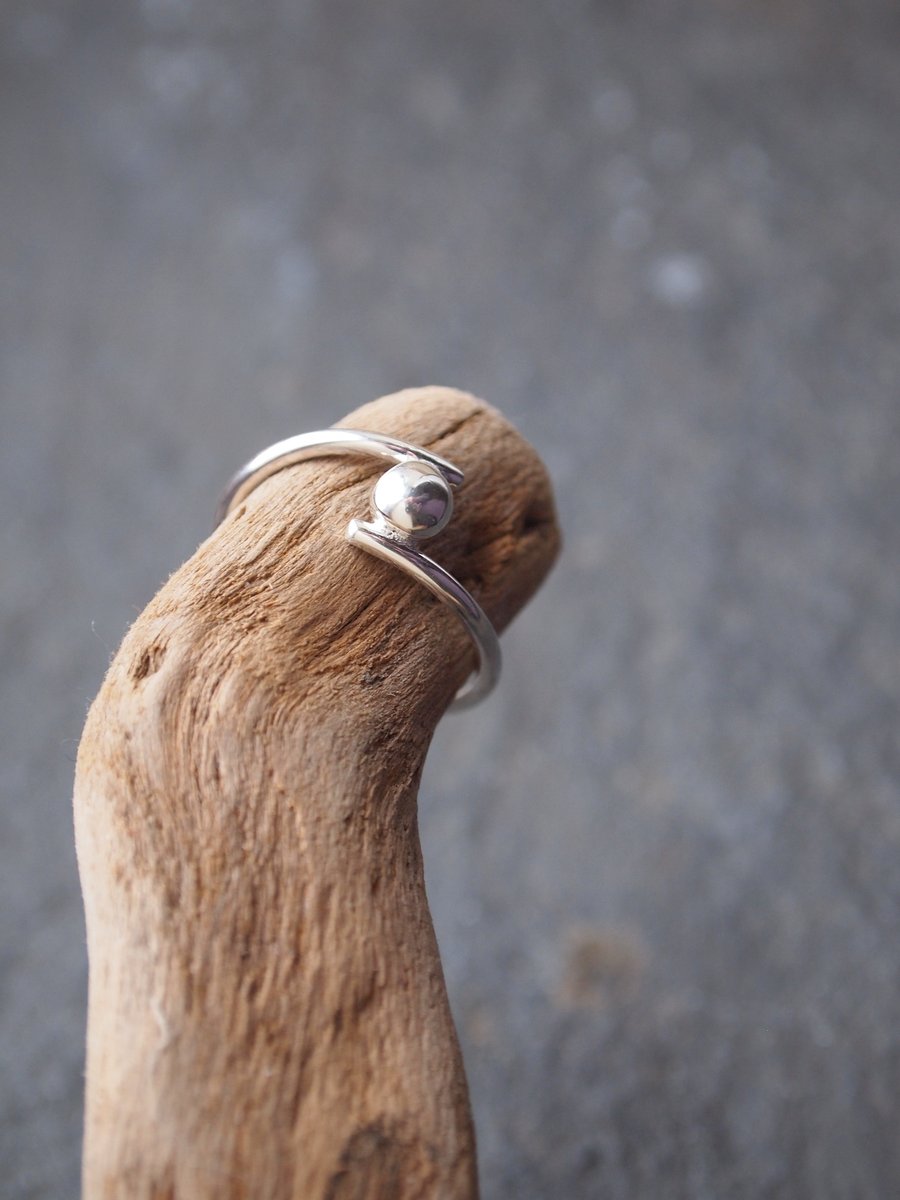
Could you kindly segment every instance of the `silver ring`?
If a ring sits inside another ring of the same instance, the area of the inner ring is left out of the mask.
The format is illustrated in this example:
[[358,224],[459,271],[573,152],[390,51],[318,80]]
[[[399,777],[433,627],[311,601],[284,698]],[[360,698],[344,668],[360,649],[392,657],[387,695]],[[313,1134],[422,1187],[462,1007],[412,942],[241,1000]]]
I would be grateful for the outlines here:
[[454,511],[452,488],[461,485],[464,473],[450,462],[425,449],[382,434],[350,429],[330,429],[295,436],[273,444],[255,456],[234,475],[219,503],[216,526],[265,479],[287,467],[315,457],[342,453],[377,457],[394,463],[376,482],[372,493],[373,520],[351,519],[345,533],[348,540],[370,554],[396,566],[421,583],[456,613],[474,642],[478,655],[477,669],[456,695],[450,708],[457,710],[473,705],[486,696],[497,683],[502,658],[497,634],[481,606],[453,576],[419,549],[420,542],[442,532]]

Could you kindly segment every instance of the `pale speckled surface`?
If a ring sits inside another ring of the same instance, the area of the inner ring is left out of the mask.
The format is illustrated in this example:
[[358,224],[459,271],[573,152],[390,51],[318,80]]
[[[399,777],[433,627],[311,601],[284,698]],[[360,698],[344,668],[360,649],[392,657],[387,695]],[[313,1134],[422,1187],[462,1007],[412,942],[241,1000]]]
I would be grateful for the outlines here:
[[699,3],[300,3],[146,0],[140,5],[11,0],[2,9],[1,438],[0,1195],[11,1200],[77,1194],[85,964],[69,809],[72,760],[86,705],[127,622],[206,533],[220,481],[243,456],[279,436],[328,423],[373,395],[431,380],[465,386],[499,405],[541,449],[555,479],[568,546],[553,579],[506,638],[506,683],[487,707],[441,728],[421,796],[430,892],[472,1085],[486,1198],[889,1197],[900,1191],[900,800],[898,796],[900,669],[900,350],[900,19],[890,3]]

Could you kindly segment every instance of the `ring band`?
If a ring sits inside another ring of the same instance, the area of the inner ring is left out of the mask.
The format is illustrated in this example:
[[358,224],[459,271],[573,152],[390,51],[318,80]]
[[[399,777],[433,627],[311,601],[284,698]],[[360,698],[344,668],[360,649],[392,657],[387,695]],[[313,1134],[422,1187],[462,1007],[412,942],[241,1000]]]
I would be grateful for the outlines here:
[[490,693],[500,675],[501,655],[498,637],[487,615],[470,593],[447,571],[418,548],[421,541],[439,533],[449,522],[453,508],[452,488],[461,485],[464,473],[450,462],[425,449],[380,433],[349,429],[331,429],[294,436],[269,446],[244,465],[232,478],[217,508],[216,526],[265,479],[283,469],[309,459],[334,454],[353,454],[379,458],[394,463],[376,482],[373,492],[373,520],[351,519],[345,533],[348,540],[370,554],[400,568],[423,585],[455,612],[475,644],[478,655],[478,667],[455,697],[450,709],[457,710],[473,705]]

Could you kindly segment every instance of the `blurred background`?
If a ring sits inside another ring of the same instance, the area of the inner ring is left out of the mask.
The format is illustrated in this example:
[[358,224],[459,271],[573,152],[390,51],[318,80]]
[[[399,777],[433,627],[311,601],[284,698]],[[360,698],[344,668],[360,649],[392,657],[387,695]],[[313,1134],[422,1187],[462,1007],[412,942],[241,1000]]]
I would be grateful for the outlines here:
[[887,0],[422,1],[6,0],[0,12],[2,407],[0,411],[0,790],[0,1195],[12,1199],[77,1196],[87,967],[69,807],[75,750],[88,703],[127,624],[208,532],[218,492],[234,466],[271,440],[327,424],[380,393],[431,382],[463,386],[499,406],[538,447],[554,477],[567,547],[551,580],[506,637],[505,684],[485,708],[442,724],[420,793],[429,893],[470,1078],[485,1198],[893,1197],[900,1193],[900,721],[900,349],[900,11]]

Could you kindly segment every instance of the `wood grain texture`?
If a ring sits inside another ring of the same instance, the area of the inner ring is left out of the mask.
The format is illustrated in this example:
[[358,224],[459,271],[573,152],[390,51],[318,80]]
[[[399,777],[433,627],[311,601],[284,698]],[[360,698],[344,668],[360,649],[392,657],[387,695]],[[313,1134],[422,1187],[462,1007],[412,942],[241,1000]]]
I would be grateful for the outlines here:
[[[349,517],[368,514],[368,493],[382,466],[366,459],[322,458],[281,472],[261,485],[167,582],[125,637],[89,715],[79,750],[75,794],[76,840],[86,911],[90,964],[84,1187],[86,1197],[271,1198],[472,1197],[477,1194],[473,1134],[466,1084],[425,894],[416,815],[417,782],[435,725],[472,665],[474,653],[457,619],[417,584],[346,543],[342,533]],[[453,518],[433,554],[471,589],[501,630],[536,589],[554,560],[559,538],[547,475],[533,450],[494,409],[463,393],[436,387],[405,391],[363,407],[340,423],[383,431],[435,449],[467,471]]]

